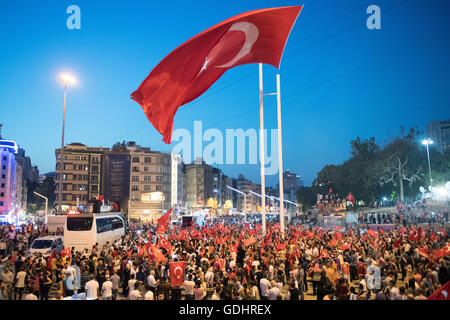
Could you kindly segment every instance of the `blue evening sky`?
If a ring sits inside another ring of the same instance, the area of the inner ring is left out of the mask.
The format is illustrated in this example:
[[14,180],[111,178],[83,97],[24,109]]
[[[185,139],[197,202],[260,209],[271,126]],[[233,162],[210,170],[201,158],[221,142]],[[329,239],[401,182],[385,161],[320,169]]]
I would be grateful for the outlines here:
[[[69,88],[66,119],[66,143],[81,142],[87,145],[111,147],[118,140],[132,140],[156,150],[170,152],[171,146],[162,143],[162,138],[146,119],[141,107],[129,97],[159,61],[182,42],[211,26],[237,14],[254,9],[304,4],[304,8],[289,38],[281,65],[283,128],[284,168],[299,173],[309,185],[324,165],[341,163],[349,157],[349,141],[357,136],[364,138],[374,136],[381,143],[398,133],[401,125],[406,127],[417,125],[423,129],[429,121],[449,118],[450,46],[450,1],[388,0],[315,0],[293,1],[283,0],[215,1],[208,0],[178,1],[17,0],[0,2],[0,123],[4,123],[3,136],[14,140],[23,147],[42,173],[55,170],[55,150],[61,143],[63,88],[58,81],[59,72],[66,70],[73,72],[78,79],[78,85]],[[231,69],[197,101],[181,108],[176,116],[174,129],[185,128],[193,131],[193,120],[202,120],[204,128],[213,127],[224,131],[228,128],[259,128],[258,65],[247,65]],[[241,173],[256,182],[260,182],[258,165],[219,165],[227,175],[234,177]],[[66,7],[76,3],[81,9],[81,30],[69,30],[66,26]],[[366,26],[366,8],[373,3],[381,8],[381,30],[368,30]],[[277,126],[275,97],[265,97],[265,126],[270,129]],[[264,66],[265,92],[275,91],[276,68]],[[278,180],[277,174],[266,178],[268,184],[275,186]]]

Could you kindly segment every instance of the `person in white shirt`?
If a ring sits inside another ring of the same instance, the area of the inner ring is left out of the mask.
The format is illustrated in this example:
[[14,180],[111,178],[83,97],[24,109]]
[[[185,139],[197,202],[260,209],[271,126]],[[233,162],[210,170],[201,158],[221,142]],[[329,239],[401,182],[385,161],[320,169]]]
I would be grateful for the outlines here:
[[205,274],[205,282],[208,283],[212,283],[212,282],[214,278],[213,267],[210,267]]
[[194,292],[195,282],[191,280],[193,279],[192,274],[188,274],[187,279],[184,281],[183,286],[185,290],[185,294],[186,300],[193,300],[194,296]]
[[106,281],[103,283],[102,288],[102,299],[105,300],[112,300],[112,292],[113,284],[110,280],[110,276],[106,274],[105,279]]
[[95,276],[93,275],[91,275],[91,280],[86,283],[85,286],[86,294],[86,298],[94,299],[98,299],[98,297],[99,283],[95,280]]
[[400,295],[400,291],[396,286],[395,288],[394,281],[392,280],[390,281],[389,282],[389,299],[392,300],[398,300],[398,296]]
[[155,300],[154,298],[154,294],[150,289],[149,292],[148,290],[144,296],[144,300]]
[[132,291],[131,289],[129,296],[129,300],[139,300],[143,297],[142,296],[139,290],[135,289],[133,289]]
[[273,279],[271,283],[271,288],[268,293],[268,299],[271,300],[277,300],[278,295],[280,295],[280,289],[276,282]]
[[269,292],[270,284],[269,279],[268,281],[265,277],[260,280],[260,281],[261,300],[267,300],[269,296]]
[[37,296],[35,295],[31,292],[29,292],[24,298],[24,300],[38,300]]
[[156,288],[159,284],[159,280],[157,281],[156,282],[155,275],[155,271],[153,270],[151,270],[149,276],[147,278],[147,283],[150,288],[150,290],[154,293],[156,293]]
[[137,281],[135,278],[135,274],[131,274],[130,276],[130,280],[128,282],[128,289],[127,287],[130,296],[131,292],[132,291],[135,289],[135,284]]
[[220,297],[222,290],[221,286],[217,286],[214,293],[211,298],[211,300],[220,300]]

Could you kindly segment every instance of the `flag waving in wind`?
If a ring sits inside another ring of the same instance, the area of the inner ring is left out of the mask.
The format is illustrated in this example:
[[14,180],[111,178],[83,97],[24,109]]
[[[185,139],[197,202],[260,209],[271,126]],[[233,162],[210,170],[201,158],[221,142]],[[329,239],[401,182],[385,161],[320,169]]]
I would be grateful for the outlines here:
[[170,215],[172,211],[172,208],[169,210],[163,215],[159,218],[158,217],[157,222],[158,224],[156,233],[159,234],[165,234],[163,233],[167,232],[170,218]]
[[163,136],[163,142],[170,144],[173,128],[173,119],[179,107],[194,100],[201,95],[230,68],[241,65],[253,63],[265,63],[279,68],[284,48],[291,30],[303,6],[288,7],[272,8],[256,10],[241,14],[226,20],[206,30],[187,41],[167,55],[150,73],[137,90],[131,94],[131,98],[140,104],[149,120],[153,125]]

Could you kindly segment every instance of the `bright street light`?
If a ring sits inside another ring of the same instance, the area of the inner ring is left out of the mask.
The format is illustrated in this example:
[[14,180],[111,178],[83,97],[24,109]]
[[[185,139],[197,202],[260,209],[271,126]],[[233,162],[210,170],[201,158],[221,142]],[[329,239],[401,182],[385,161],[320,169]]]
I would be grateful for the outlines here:
[[62,83],[67,84],[76,84],[76,78],[72,75],[68,73],[62,73],[59,78]]
[[426,145],[433,144],[433,140],[429,139],[424,139],[422,142],[423,145]]

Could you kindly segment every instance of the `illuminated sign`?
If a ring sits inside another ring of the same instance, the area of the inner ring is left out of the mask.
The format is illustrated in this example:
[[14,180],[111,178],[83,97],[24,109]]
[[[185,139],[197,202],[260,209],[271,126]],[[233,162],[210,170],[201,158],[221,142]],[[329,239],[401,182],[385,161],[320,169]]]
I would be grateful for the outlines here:
[[16,143],[16,142],[9,140],[0,140],[0,148],[5,148],[9,150],[10,152],[17,153],[18,151],[18,147]]

